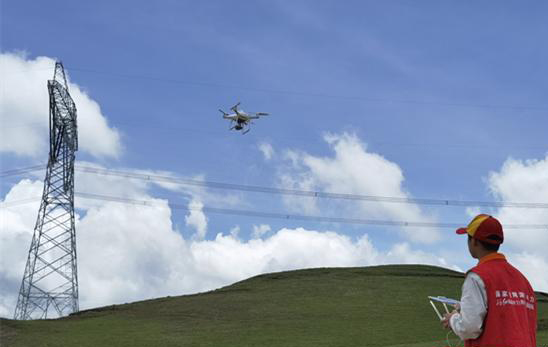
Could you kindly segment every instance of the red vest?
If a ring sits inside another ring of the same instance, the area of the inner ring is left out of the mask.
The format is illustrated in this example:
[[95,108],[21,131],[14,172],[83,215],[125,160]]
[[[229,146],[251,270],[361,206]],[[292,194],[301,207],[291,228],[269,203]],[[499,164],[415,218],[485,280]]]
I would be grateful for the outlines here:
[[479,275],[485,284],[488,305],[487,314],[483,323],[483,333],[476,339],[465,340],[465,346],[498,347],[536,347],[536,329],[537,305],[534,292],[528,281],[518,270],[508,263],[503,255],[499,253],[495,253],[482,258],[477,266],[470,270]]

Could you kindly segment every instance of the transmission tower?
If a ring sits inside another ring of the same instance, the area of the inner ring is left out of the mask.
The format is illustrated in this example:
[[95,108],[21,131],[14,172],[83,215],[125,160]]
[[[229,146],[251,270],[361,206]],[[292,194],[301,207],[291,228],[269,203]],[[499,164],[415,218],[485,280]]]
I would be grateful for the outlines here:
[[48,80],[50,139],[49,156],[42,198],[31,244],[15,310],[15,319],[43,319],[54,316],[63,316],[79,310],[76,245],[74,211],[74,160],[78,145],[76,117],[76,107],[68,91],[67,81],[62,63],[56,62],[53,80]]

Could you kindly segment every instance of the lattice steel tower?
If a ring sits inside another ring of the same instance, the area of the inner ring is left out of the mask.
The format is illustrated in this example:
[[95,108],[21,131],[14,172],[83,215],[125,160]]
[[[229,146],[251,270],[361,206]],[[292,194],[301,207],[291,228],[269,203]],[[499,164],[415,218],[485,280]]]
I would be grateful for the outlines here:
[[77,136],[76,107],[68,91],[68,87],[62,62],[56,62],[53,80],[48,80],[50,139],[49,157],[41,202],[15,311],[15,319],[30,319],[47,318],[52,316],[62,316],[78,311],[78,286],[74,207],[74,161],[78,143]]

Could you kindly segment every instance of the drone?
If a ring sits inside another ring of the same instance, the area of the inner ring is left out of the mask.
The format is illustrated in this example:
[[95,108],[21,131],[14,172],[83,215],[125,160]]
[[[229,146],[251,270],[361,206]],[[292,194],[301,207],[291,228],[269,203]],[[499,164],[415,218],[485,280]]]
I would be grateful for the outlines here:
[[252,113],[248,113],[238,108],[241,102],[239,102],[230,109],[233,113],[227,113],[220,109],[219,110],[223,115],[223,119],[230,119],[230,126],[229,130],[242,131],[242,135],[250,131],[250,127],[253,119],[257,119],[263,116],[270,115],[267,113],[262,112]]

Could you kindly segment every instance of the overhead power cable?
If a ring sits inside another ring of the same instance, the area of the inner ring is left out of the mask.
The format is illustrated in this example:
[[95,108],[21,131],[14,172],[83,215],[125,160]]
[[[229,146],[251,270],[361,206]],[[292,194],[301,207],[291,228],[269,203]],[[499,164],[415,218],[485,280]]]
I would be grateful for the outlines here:
[[[406,227],[441,228],[456,228],[460,227],[462,223],[444,223],[401,221],[377,220],[337,217],[316,216],[284,213],[266,212],[260,211],[233,209],[222,208],[203,206],[205,207],[193,207],[169,202],[169,206],[173,209],[188,211],[201,211],[206,213],[223,214],[252,217],[293,220],[347,224],[355,224],[385,226]],[[75,196],[80,198],[87,199],[113,202],[140,206],[155,207],[164,204],[154,200],[139,200],[125,197],[107,196],[98,194],[82,192],[74,192]],[[505,224],[504,229],[514,229],[531,230],[544,229],[548,230],[548,225],[540,224]],[[1,204],[0,208],[5,208],[40,200],[39,196],[10,202]]]
[[99,74],[109,75],[121,78],[167,82],[170,83],[206,87],[223,88],[244,90],[263,93],[276,94],[282,94],[306,96],[324,98],[342,99],[351,100],[361,100],[371,102],[396,103],[440,106],[473,108],[496,109],[530,110],[541,111],[548,111],[548,106],[534,106],[512,105],[476,104],[452,102],[430,101],[420,100],[398,99],[375,98],[360,96],[339,95],[324,93],[317,93],[304,91],[272,89],[224,84],[212,82],[206,82],[192,81],[162,77],[131,74],[124,74],[77,67],[71,67],[70,70],[75,71]]
[[[68,70],[86,73],[100,74],[119,78],[155,81],[195,86],[244,90],[262,93],[296,95],[324,98],[354,100],[361,100],[371,102],[396,103],[426,105],[456,107],[494,109],[528,110],[535,111],[548,111],[548,106],[541,105],[537,106],[515,105],[506,105],[452,102],[420,100],[404,99],[393,99],[346,95],[323,93],[318,93],[306,91],[273,89],[239,85],[233,85],[213,82],[193,81],[163,77],[134,74],[124,74],[116,72],[77,67],[67,67]],[[25,68],[25,70],[13,71],[13,73],[18,73],[30,70]],[[44,70],[42,69],[32,69],[35,70]]]
[[189,179],[185,178],[127,172],[76,166],[75,170],[77,171],[89,173],[160,182],[164,182],[203,187],[221,189],[255,192],[274,194],[300,196],[317,198],[338,199],[360,201],[367,201],[393,203],[405,203],[431,205],[454,206],[471,206],[494,207],[535,208],[548,208],[548,203],[514,202],[492,201],[457,200],[441,199],[411,198],[375,196],[343,193],[335,193],[270,187],[246,185]]
[[9,170],[1,172],[0,173],[0,177],[2,178],[11,176],[15,176],[25,174],[31,172],[45,169],[47,165],[45,164],[38,164],[40,165],[36,165],[28,167],[16,169]]
[[[433,227],[458,227],[460,224],[448,223],[407,222],[393,221],[372,220],[336,217],[315,216],[291,214],[232,209],[209,207],[190,207],[186,205],[169,203],[170,208],[188,211],[202,211],[208,213],[214,213],[235,215],[255,217],[280,219],[289,220],[299,220],[321,222],[352,224],[363,224],[388,226]],[[88,193],[77,192],[75,195],[82,198],[99,200],[103,200],[127,204],[149,206],[157,206],[159,203],[152,200],[139,200],[128,198],[108,196]]]
[[[350,224],[361,224],[387,226],[414,227],[443,228],[455,228],[460,227],[462,223],[443,223],[421,222],[396,221],[376,220],[335,217],[315,216],[292,214],[255,211],[230,209],[211,207],[190,207],[186,205],[170,203],[170,208],[189,211],[200,210],[204,212],[245,216],[293,220],[298,220]],[[153,200],[140,200],[128,198],[108,196],[81,192],[76,192],[75,195],[82,198],[99,200],[103,200],[128,204],[148,206],[157,206],[159,203]],[[511,229],[548,229],[548,225],[536,224],[511,224],[504,227]]]
[[[548,203],[532,202],[483,201],[472,200],[413,198],[375,196],[344,193],[335,193],[315,191],[291,189],[269,187],[207,181],[198,180],[178,177],[130,172],[95,168],[76,165],[74,170],[82,172],[101,175],[112,176],[143,180],[154,182],[163,182],[209,188],[264,193],[271,194],[299,196],[317,198],[346,200],[379,202],[388,203],[401,203],[425,205],[452,206],[457,206],[466,207],[470,206],[491,207],[532,208],[548,209]],[[0,177],[5,177],[11,175],[17,175],[45,168],[38,165],[33,167],[10,170],[0,173]]]

